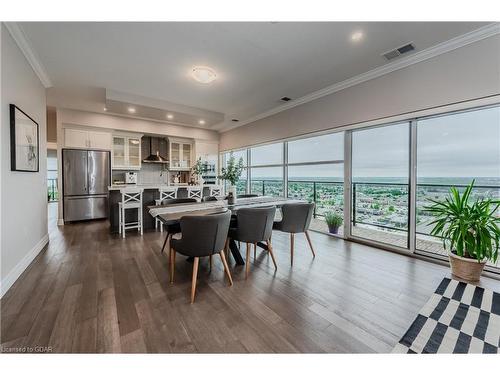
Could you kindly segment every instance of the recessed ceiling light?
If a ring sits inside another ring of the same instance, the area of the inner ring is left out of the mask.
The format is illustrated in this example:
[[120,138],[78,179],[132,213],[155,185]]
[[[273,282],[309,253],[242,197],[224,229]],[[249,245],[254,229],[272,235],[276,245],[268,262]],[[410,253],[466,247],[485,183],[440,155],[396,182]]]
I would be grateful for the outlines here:
[[133,107],[128,107],[127,109],[129,113],[135,113],[136,111],[137,110]]
[[167,114],[166,118],[167,116],[167,120],[168,118],[170,120],[174,118],[173,114]]
[[351,41],[356,42],[358,42],[362,40],[364,36],[364,33],[361,31],[356,31],[352,33],[350,37]]
[[192,69],[192,73],[191,74],[194,79],[198,82],[205,84],[207,84],[213,82],[217,77],[217,76],[216,72],[212,69],[208,67],[202,66],[197,66]]
[[205,120],[202,119],[197,122],[201,125],[204,125],[205,124]]
[[104,107],[103,110],[106,111],[107,111],[107,107]]

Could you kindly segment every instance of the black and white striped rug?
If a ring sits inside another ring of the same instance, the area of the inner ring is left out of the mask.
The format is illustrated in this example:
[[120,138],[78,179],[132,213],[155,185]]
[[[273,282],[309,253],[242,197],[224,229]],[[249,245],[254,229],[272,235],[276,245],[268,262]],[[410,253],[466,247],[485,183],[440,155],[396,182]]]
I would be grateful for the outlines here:
[[435,292],[420,312],[406,333],[393,350],[393,353],[495,353],[500,352],[500,294],[474,285],[444,278]]

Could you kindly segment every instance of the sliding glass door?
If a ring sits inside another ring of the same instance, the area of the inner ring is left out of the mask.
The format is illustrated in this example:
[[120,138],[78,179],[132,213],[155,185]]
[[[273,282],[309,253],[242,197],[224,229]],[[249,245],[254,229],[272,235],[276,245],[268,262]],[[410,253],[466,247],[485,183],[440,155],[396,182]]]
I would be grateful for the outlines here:
[[351,236],[361,238],[376,242],[388,244],[402,248],[409,249],[409,184],[410,122],[406,122],[384,126],[353,131],[352,135],[351,178]]

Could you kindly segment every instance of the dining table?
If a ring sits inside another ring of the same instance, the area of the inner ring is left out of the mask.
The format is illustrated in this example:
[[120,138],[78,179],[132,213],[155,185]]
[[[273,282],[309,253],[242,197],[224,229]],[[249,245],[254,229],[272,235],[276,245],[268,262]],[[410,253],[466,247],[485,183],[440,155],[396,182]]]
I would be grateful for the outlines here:
[[[231,211],[233,226],[237,217],[237,210],[244,208],[251,208],[272,206],[279,208],[286,204],[304,202],[304,200],[291,198],[263,196],[258,197],[238,198],[235,202],[230,204],[227,200],[221,198],[215,201],[186,203],[171,205],[148,206],[148,212],[153,218],[159,220],[164,224],[168,225],[178,223],[182,217],[192,215],[207,215]],[[230,238],[229,243],[230,252],[237,265],[244,265],[245,263],[238,246],[234,240]],[[260,242],[256,245],[267,250],[267,244]]]

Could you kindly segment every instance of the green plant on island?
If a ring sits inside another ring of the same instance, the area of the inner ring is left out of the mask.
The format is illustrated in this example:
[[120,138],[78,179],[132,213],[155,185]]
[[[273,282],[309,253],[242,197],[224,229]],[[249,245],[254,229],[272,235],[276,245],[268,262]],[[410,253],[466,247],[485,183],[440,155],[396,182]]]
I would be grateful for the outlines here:
[[192,173],[198,176],[201,176],[205,170],[201,157],[196,161],[196,162],[192,169]]

